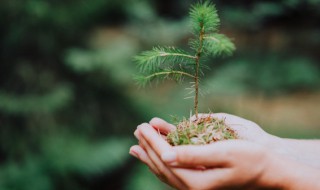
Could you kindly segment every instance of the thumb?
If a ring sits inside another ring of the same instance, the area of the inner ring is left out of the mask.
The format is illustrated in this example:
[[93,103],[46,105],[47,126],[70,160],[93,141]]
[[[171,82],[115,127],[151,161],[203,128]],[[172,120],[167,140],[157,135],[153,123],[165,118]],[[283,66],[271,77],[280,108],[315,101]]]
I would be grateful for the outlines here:
[[169,123],[162,119],[158,118],[154,118],[149,122],[151,126],[152,126],[157,130],[161,132],[163,134],[168,134],[170,132],[175,130],[176,128],[175,126]]
[[197,167],[201,166],[210,167],[219,167],[224,166],[228,164],[228,151],[224,147],[224,142],[218,142],[213,144],[207,145],[203,145],[201,146],[197,145],[175,146],[172,150],[162,153],[161,156],[162,161],[172,166],[183,167]]

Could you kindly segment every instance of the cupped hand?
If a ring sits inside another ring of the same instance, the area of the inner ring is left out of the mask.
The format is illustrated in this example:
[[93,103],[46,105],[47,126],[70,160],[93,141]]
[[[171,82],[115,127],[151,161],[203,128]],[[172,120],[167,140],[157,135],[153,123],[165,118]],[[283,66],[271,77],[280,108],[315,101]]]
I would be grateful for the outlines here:
[[135,136],[139,139],[139,145],[132,146],[129,153],[138,158],[147,165],[154,174],[164,182],[178,189],[196,189],[200,190],[215,189],[226,189],[235,188],[239,189],[276,188],[298,189],[308,187],[312,188],[316,187],[320,189],[320,185],[317,178],[319,171],[305,167],[307,165],[300,165],[287,158],[279,158],[270,148],[270,144],[275,143],[277,138],[265,132],[256,124],[250,121],[234,116],[227,114],[212,114],[213,117],[225,119],[227,124],[236,131],[241,140],[231,140],[214,143],[209,145],[195,146],[190,145],[174,147],[170,146],[164,139],[164,135],[173,130],[176,130],[174,126],[158,118],[151,119],[150,124],[145,123],[139,126],[135,132]]
[[[153,118],[149,124],[143,124],[138,127],[134,134],[139,140],[139,145],[134,146],[130,149],[130,153],[138,158],[147,165],[148,165],[150,169],[159,179],[168,184],[179,189],[185,189],[185,184],[181,182],[180,178],[176,177],[173,171],[169,170],[159,157],[159,148],[158,152],[151,148],[152,147],[149,143],[154,141],[149,142],[142,138],[141,131],[147,132],[152,135],[153,133],[153,139],[160,139],[156,142],[162,142],[160,147],[164,150],[170,150],[171,146],[167,144],[164,140],[166,135],[171,131],[175,130],[177,128],[175,126],[159,118]],[[267,141],[272,141],[274,137],[265,132],[256,124],[250,121],[233,115],[222,113],[218,113],[216,114],[210,114],[210,116],[220,119],[225,119],[226,124],[230,126],[238,134],[239,138],[251,141],[256,143],[263,144],[273,144]],[[184,168],[191,168],[195,166],[191,163],[184,163]],[[199,114],[199,117],[207,117],[209,114]],[[205,168],[201,164],[195,167],[198,168]],[[157,131],[156,135],[152,129],[153,128]]]
[[[199,117],[208,117],[208,115],[215,118],[220,119],[224,119],[227,125],[235,131],[240,139],[245,140],[259,144],[270,148],[274,148],[278,143],[280,140],[280,138],[267,133],[263,130],[260,126],[253,122],[237,116],[229,114],[223,113],[218,113],[214,114],[199,114],[198,118]],[[154,118],[150,121],[150,125],[153,127],[162,134],[165,135],[170,132],[170,131],[175,130],[175,126],[159,118]],[[195,115],[191,119],[195,119]],[[138,131],[135,132],[138,133]]]
[[129,152],[148,165],[152,172],[156,174],[161,180],[178,189],[195,189],[199,190],[216,189],[226,189],[236,187],[241,189],[245,189],[262,185],[262,175],[267,167],[269,159],[264,148],[259,145],[241,140],[231,140],[214,143],[209,145],[197,146],[193,145],[172,147],[148,124],[143,124],[138,127],[136,134],[140,145],[133,146]]

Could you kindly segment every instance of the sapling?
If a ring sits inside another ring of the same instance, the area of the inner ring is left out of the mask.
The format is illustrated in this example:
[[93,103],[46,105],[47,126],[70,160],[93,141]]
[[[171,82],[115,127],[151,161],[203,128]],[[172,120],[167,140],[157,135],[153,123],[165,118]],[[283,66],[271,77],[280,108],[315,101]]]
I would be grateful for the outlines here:
[[202,1],[191,6],[189,16],[190,14],[191,25],[193,37],[189,41],[191,53],[175,47],[154,47],[151,51],[146,51],[135,57],[135,61],[140,69],[141,75],[136,77],[137,82],[143,86],[151,81],[155,79],[171,79],[181,81],[186,78],[190,77],[194,96],[194,115],[193,119],[185,119],[177,124],[177,129],[167,135],[167,141],[172,145],[195,144],[207,144],[215,141],[229,139],[237,138],[236,133],[229,127],[225,123],[225,119],[219,119],[208,116],[204,117],[199,115],[198,111],[199,103],[199,83],[201,78],[204,74],[203,69],[208,68],[203,62],[203,58],[209,56],[213,57],[226,56],[230,56],[236,48],[229,38],[222,34],[218,33],[220,22],[215,6],[210,1]]

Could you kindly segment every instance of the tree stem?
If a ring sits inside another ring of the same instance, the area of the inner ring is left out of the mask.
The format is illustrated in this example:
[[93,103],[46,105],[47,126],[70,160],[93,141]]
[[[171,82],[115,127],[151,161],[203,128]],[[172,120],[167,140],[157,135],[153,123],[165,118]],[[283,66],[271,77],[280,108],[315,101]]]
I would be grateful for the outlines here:
[[199,90],[199,77],[200,59],[203,46],[204,30],[203,24],[201,22],[200,27],[201,25],[201,30],[199,36],[199,46],[195,57],[195,76],[194,80],[195,84],[195,90],[194,105],[194,109],[196,120],[198,120],[198,108]]

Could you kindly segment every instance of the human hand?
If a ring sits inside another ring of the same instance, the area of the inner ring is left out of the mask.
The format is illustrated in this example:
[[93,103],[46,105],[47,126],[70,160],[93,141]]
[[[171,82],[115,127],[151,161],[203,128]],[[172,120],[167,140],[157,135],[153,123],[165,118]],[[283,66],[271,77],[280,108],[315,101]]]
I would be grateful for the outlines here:
[[[242,141],[231,141],[218,142],[213,144],[201,146],[182,146],[172,147],[164,141],[149,124],[143,124],[137,128],[138,133],[137,137],[141,146],[135,146],[131,148],[143,162],[149,166],[152,172],[156,174],[161,180],[178,189],[215,189],[237,187],[250,187],[257,184],[262,172],[265,170],[267,157],[261,147],[255,144]],[[205,170],[201,169],[197,169],[199,166],[207,168]],[[258,163],[256,166],[252,167],[252,163]]]
[[[232,115],[223,113],[219,113],[215,114],[210,114],[210,116],[220,119],[225,119],[227,125],[235,131],[240,139],[246,140],[273,150],[273,152],[286,157],[291,160],[299,162],[306,165],[320,169],[320,162],[318,161],[320,158],[320,140],[301,140],[282,138],[269,134],[263,130],[260,126],[253,122],[242,118],[237,116]],[[167,128],[163,126],[168,124],[160,119],[156,118],[150,121],[150,123],[155,129],[160,128]],[[200,117],[207,117],[209,114],[199,114]]]
[[[282,138],[269,134],[263,130],[260,126],[253,122],[242,118],[237,116],[232,115],[223,113],[218,113],[216,114],[210,114],[210,116],[220,119],[225,119],[227,125],[235,131],[240,139],[246,140],[273,150],[273,152],[286,157],[288,159],[299,162],[306,165],[320,169],[320,162],[318,161],[320,158],[320,140],[301,140]],[[151,120],[150,124],[156,129],[159,128],[166,128],[163,126],[167,122],[161,121],[161,119],[156,118]],[[200,117],[207,117],[209,114],[199,114]]]
[[[224,119],[226,124],[237,133],[237,134],[240,139],[247,140],[254,143],[262,145],[266,147],[274,149],[274,148],[278,146],[280,139],[280,138],[267,133],[263,130],[260,126],[253,122],[242,118],[240,117],[224,113],[218,113],[214,114],[199,114],[199,117],[208,117],[208,115],[215,118],[220,119]],[[163,120],[158,118],[154,118],[150,121],[150,125],[154,127],[160,133],[164,135],[168,134],[171,131],[175,130],[175,126],[171,124],[170,124]],[[196,119],[194,115],[191,119],[191,120]],[[138,131],[135,132],[138,133]]]
[[[208,117],[208,116],[216,118],[225,120],[225,123],[236,132],[239,138],[245,140],[271,148],[273,148],[272,146],[277,143],[276,142],[278,137],[273,136],[267,133],[263,130],[255,123],[251,121],[232,115],[224,113],[218,113],[214,114],[199,114],[199,117]],[[158,133],[160,135],[165,139],[165,136],[170,132],[176,129],[176,126],[173,125],[159,118],[153,118],[150,122],[150,124]],[[134,134],[139,139],[138,137],[140,132],[137,129]],[[195,115],[189,119],[193,120],[195,119]]]
[[[285,188],[297,187],[299,190],[299,184],[295,184],[296,179],[300,179],[301,176],[292,175],[300,167],[302,171],[307,169],[296,165],[285,159],[280,159],[269,150],[259,145],[241,140],[232,140],[214,143],[214,144],[199,146],[184,146],[172,147],[163,140],[151,126],[146,123],[138,127],[136,135],[139,140],[140,146],[133,146],[129,152],[134,155],[149,166],[152,172],[156,174],[161,180],[178,189],[226,189],[235,188],[239,189],[258,188]],[[310,184],[302,183],[302,187],[307,187],[311,184],[311,187],[319,187],[313,182],[318,179],[312,176],[307,179],[314,179]],[[198,166],[202,166],[205,169],[199,170]],[[305,173],[310,173],[309,168]]]

